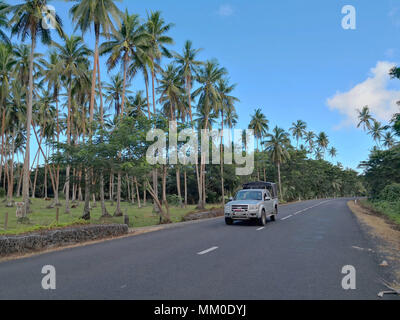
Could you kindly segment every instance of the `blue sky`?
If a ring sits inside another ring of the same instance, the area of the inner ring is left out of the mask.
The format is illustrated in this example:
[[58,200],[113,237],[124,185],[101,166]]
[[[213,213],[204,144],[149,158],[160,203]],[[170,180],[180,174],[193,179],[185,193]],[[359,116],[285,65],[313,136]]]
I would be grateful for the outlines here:
[[[400,99],[400,81],[388,80],[386,69],[400,60],[400,48],[398,39],[400,32],[400,3],[393,0],[368,1],[362,0],[332,1],[310,0],[305,1],[287,0],[272,1],[258,0],[229,0],[225,1],[207,0],[199,1],[165,0],[125,1],[118,4],[121,9],[128,8],[129,12],[140,14],[144,19],[148,10],[161,10],[166,21],[176,23],[170,34],[176,40],[172,50],[180,51],[185,40],[191,39],[195,47],[203,48],[200,59],[217,58],[222,66],[227,67],[232,82],[238,84],[234,94],[242,101],[236,105],[240,119],[239,126],[245,129],[255,108],[261,108],[269,120],[271,129],[276,125],[289,130],[292,122],[301,119],[307,122],[309,129],[315,132],[326,131],[332,144],[338,149],[339,154],[337,159],[347,167],[356,168],[361,160],[365,160],[374,144],[372,139],[354,125],[355,109],[369,103],[373,112],[383,122],[395,108],[394,101]],[[356,9],[357,25],[355,30],[344,30],[341,25],[343,5],[352,4]],[[64,21],[65,30],[69,35],[74,31],[68,12],[72,4],[62,1],[50,1]],[[131,90],[145,88],[139,78],[133,81]],[[91,49],[94,43],[93,34],[88,34],[84,37]],[[103,80],[107,80],[107,71],[103,68]],[[39,51],[47,51],[43,46],[39,46]]]

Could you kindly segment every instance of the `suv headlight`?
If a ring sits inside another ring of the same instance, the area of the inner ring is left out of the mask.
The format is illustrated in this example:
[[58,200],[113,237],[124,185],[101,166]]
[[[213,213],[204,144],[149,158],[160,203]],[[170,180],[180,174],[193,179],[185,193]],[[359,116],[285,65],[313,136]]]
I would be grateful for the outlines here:
[[225,207],[225,211],[226,213],[230,213],[231,211],[231,206],[230,205],[226,205]]
[[249,205],[249,210],[257,210],[258,209],[258,205]]

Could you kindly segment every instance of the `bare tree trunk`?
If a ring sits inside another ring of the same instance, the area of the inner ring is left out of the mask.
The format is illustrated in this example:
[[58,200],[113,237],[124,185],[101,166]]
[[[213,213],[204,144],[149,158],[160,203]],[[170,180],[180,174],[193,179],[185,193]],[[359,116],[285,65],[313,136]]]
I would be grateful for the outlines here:
[[112,203],[113,201],[113,197],[114,191],[113,193],[114,179],[114,175],[112,171],[111,171],[110,175],[109,188],[109,199]]
[[165,206],[167,210],[167,220],[170,221],[170,216],[169,207],[167,199],[166,191],[166,187],[167,169],[167,165],[163,165],[162,183],[162,199]]
[[187,189],[187,172],[185,168],[184,173],[184,190],[185,194],[184,203],[184,207],[186,208],[188,204]]
[[281,181],[280,163],[280,162],[277,163],[278,171],[278,176],[279,186],[281,199],[283,200],[282,186]]
[[99,180],[100,180],[100,193],[101,203],[102,217],[110,217],[110,215],[107,210],[106,207],[104,199],[104,176],[103,172],[101,172]]
[[180,173],[180,169],[178,164],[176,167],[176,176],[177,190],[179,201],[179,205],[182,209],[183,207],[183,205],[181,191],[181,186]]
[[120,207],[121,201],[121,174],[122,173],[118,172],[117,190],[117,202],[116,209],[114,215],[115,217],[119,217],[123,215],[122,211]]
[[90,174],[90,169],[86,169],[85,176],[85,198],[84,209],[82,219],[89,221],[91,217],[90,212],[90,190],[92,182],[91,183]]
[[37,158],[37,162],[35,172],[34,180],[32,190],[32,198],[35,199],[36,186],[38,171],[39,165],[40,153],[39,156]]
[[11,169],[10,177],[8,189],[8,201],[7,206],[9,207],[13,206],[13,198],[14,178],[14,165],[15,145],[15,137],[16,133],[15,132],[15,128],[13,129],[12,138],[11,157],[11,166],[10,171]]
[[48,194],[47,189],[48,188],[47,183],[47,165],[45,165],[44,170],[45,168],[44,183],[44,198],[46,199],[48,198]]
[[23,188],[23,199],[24,205],[23,216],[23,220],[26,220],[27,214],[30,212],[29,195],[30,165],[30,141],[31,129],[32,117],[33,95],[33,71],[34,55],[36,44],[36,33],[34,29],[37,26],[31,28],[31,48],[29,64],[29,89],[27,106],[26,123],[26,137],[25,154],[24,165]]
[[[134,177],[134,181],[136,186],[136,191],[138,204],[138,208],[141,208],[141,204],[139,191],[137,179],[138,178]],[[146,188],[143,189],[146,190]],[[144,192],[146,192],[145,190]]]

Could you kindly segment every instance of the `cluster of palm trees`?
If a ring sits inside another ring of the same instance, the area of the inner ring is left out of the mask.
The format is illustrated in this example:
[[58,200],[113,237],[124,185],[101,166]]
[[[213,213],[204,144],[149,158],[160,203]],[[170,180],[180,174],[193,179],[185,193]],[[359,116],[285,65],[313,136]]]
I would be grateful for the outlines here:
[[[65,195],[65,212],[69,213],[76,200],[84,200],[84,218],[90,217],[90,202],[96,202],[96,197],[90,186],[98,185],[103,216],[109,216],[105,204],[105,172],[95,175],[92,169],[68,164],[64,167],[50,160],[62,141],[71,146],[85,143],[93,138],[94,127],[99,124],[105,128],[117,127],[123,118],[145,117],[155,125],[157,117],[161,116],[182,126],[196,130],[216,128],[231,130],[239,123],[235,105],[240,100],[233,95],[236,85],[230,82],[227,70],[215,60],[199,61],[200,49],[194,48],[191,41],[186,41],[180,53],[172,51],[170,47],[174,42],[169,33],[174,24],[166,22],[158,11],[148,13],[146,18],[142,19],[138,15],[120,11],[113,0],[75,0],[70,12],[76,31],[81,31],[82,36],[64,34],[62,20],[56,15],[52,24],[62,41],[52,41],[51,32],[42,21],[48,0],[26,0],[20,4],[12,6],[0,1],[0,112],[1,148],[0,179],[8,194],[8,204],[13,205],[13,195],[22,195],[26,215],[29,211],[30,197],[35,197],[39,166],[44,163],[45,176],[44,183],[46,199],[49,180],[55,197],[50,207],[60,206],[59,192]],[[248,128],[253,129],[257,142],[257,153],[266,155],[277,167],[280,188],[282,192],[280,167],[288,158],[292,148],[290,134],[277,126],[269,134],[269,121],[260,109],[256,109]],[[168,169],[176,171],[176,191],[181,207],[187,204],[187,179],[189,166],[163,166],[151,169],[152,184],[143,181],[144,202],[148,191],[160,211],[163,203],[168,208],[166,187]],[[289,130],[297,143],[296,149],[304,151],[318,159],[323,159],[327,150],[332,158],[338,154],[335,148],[329,148],[328,136],[323,132],[317,135],[311,131],[307,131],[307,124],[299,119]],[[109,175],[109,196],[111,201],[116,193],[117,204],[114,215],[121,216],[121,190],[123,181],[133,193],[135,183],[138,191],[138,178],[129,176],[119,169]],[[191,167],[195,176],[198,204],[199,209],[205,207],[207,197],[206,164],[201,154],[201,162]],[[100,56],[104,56],[110,77],[109,82],[102,82]],[[221,152],[220,170],[222,199],[224,204],[225,194],[223,152]],[[90,30],[95,34],[94,50],[90,49],[83,38]],[[132,90],[132,80],[139,75],[143,81],[145,90]],[[47,54],[36,52],[37,40],[49,47]],[[31,139],[38,145],[33,162],[30,157]],[[183,172],[185,191],[183,200],[180,181]],[[23,167],[18,164],[20,155],[24,156]],[[114,193],[114,179],[116,175],[118,189]],[[15,36],[21,40],[20,44],[12,43]],[[162,191],[158,191],[160,174]],[[31,45],[23,43],[28,36]],[[224,146],[221,136],[221,151]],[[15,178],[15,169],[19,175]]]
[[[237,120],[234,102],[239,100],[231,95],[235,87],[229,83],[227,71],[215,60],[200,62],[197,57],[200,49],[194,49],[191,40],[185,43],[182,53],[171,52],[168,47],[174,40],[167,34],[174,25],[165,22],[160,12],[150,12],[144,22],[138,15],[120,11],[113,0],[83,0],[73,4],[70,12],[75,28],[84,35],[89,31],[94,31],[95,36],[94,51],[90,50],[81,36],[64,34],[61,19],[56,14],[53,25],[63,41],[59,44],[51,39],[51,31],[41,22],[48,0],[27,0],[21,4],[11,6],[1,1],[0,10],[0,49],[1,87],[0,106],[2,113],[1,137],[2,141],[0,177],[4,166],[8,181],[13,185],[14,154],[24,153],[24,164],[22,171],[22,193],[25,206],[25,213],[29,212],[29,189],[34,190],[36,181],[31,182],[31,162],[30,156],[31,136],[37,140],[38,148],[33,164],[38,168],[41,158],[46,164],[46,171],[50,176],[55,197],[53,205],[59,205],[60,167],[49,163],[49,156],[53,151],[50,143],[66,139],[68,144],[77,144],[91,138],[93,122],[98,121],[107,126],[107,121],[116,124],[124,115],[135,116],[145,114],[150,120],[160,111],[170,119],[187,123],[192,127],[210,128],[220,115],[222,128],[226,125],[233,127]],[[78,185],[70,181],[85,179],[85,187],[94,182],[91,172],[67,166],[64,192],[66,201],[65,208],[67,214],[70,210],[70,202],[84,194]],[[199,207],[205,207],[205,166],[201,165],[195,169],[198,183]],[[111,83],[102,83],[99,59],[102,55],[107,56],[107,67],[109,72],[118,67],[123,71],[111,77]],[[129,91],[132,79],[141,74],[145,84],[145,91]],[[35,51],[39,40],[50,48],[46,56]],[[23,43],[28,36],[32,44],[13,45],[11,40],[13,36],[19,37]],[[153,187],[157,198],[158,171],[153,169]],[[105,113],[107,106],[113,106],[115,118],[110,121]],[[85,213],[89,210],[90,193],[85,189]],[[117,172],[118,180],[117,195],[120,195],[121,181],[121,172]],[[99,181],[102,190],[104,186],[104,177],[100,174]],[[104,204],[104,192],[100,192],[102,204]],[[103,205],[103,215],[108,215]],[[164,59],[169,59],[169,63],[162,63]],[[116,214],[121,215],[118,205]],[[161,110],[157,110],[157,104],[161,105]],[[181,175],[177,167],[177,176]],[[195,108],[193,100],[197,100]]]
[[[280,169],[281,164],[285,162],[290,156],[288,151],[292,148],[290,133],[296,141],[296,149],[299,150],[306,151],[307,154],[314,155],[316,160],[323,160],[327,150],[331,158],[337,157],[337,149],[334,147],[329,148],[329,140],[327,135],[325,132],[321,132],[317,135],[312,131],[307,131],[307,125],[304,121],[299,120],[291,125],[293,126],[289,129],[289,133],[282,128],[276,126],[271,133],[268,132],[269,128],[269,121],[259,107],[252,116],[248,127],[254,131],[254,135],[257,141],[257,151],[260,152],[260,145],[264,146],[264,150],[270,158],[272,162],[276,164],[278,172],[278,177],[281,195],[282,193],[282,187]],[[303,140],[304,144],[299,146],[299,140]]]
[[364,106],[361,110],[358,110],[358,118],[359,122],[357,128],[361,128],[369,134],[373,139],[376,144],[375,149],[380,149],[383,147],[387,149],[390,149],[395,146],[396,142],[395,132],[391,126],[386,125],[382,125],[382,123],[373,118],[371,114],[368,106]]

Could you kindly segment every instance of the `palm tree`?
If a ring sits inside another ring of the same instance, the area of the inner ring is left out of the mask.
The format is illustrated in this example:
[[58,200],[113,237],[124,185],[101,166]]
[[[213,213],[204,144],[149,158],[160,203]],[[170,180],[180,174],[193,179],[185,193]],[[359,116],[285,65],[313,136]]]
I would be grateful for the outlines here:
[[299,140],[303,138],[306,134],[307,125],[304,121],[300,120],[299,119],[296,123],[292,123],[292,127],[289,129],[296,140],[297,141],[297,145],[296,148],[298,149]]
[[361,109],[363,110],[358,110],[358,116],[359,122],[357,126],[358,129],[361,126],[363,126],[363,130],[371,130],[371,121],[373,121],[373,119],[370,113],[369,107],[367,106],[365,106]]
[[337,149],[333,147],[331,147],[328,152],[330,153],[328,154],[332,157],[330,158],[336,158],[337,156]]
[[4,149],[5,143],[4,138],[6,127],[6,121],[7,103],[7,99],[9,95],[9,90],[11,82],[13,69],[16,63],[16,62],[11,49],[8,45],[0,44],[0,82],[1,86],[0,91],[0,102],[1,126],[1,145],[0,176],[1,180],[3,165],[3,161]]
[[374,140],[377,144],[377,146],[380,146],[380,142],[382,138],[383,129],[382,124],[378,121],[374,120],[373,124],[370,129],[368,133],[372,136]]
[[314,140],[316,137],[314,132],[312,131],[308,131],[310,132],[306,132],[304,139],[306,144],[308,144],[310,154],[311,153],[313,153],[314,149]]
[[[67,104],[68,108],[67,123],[67,144],[71,145],[71,123],[72,91],[74,78],[78,78],[87,77],[85,73],[84,65],[88,65],[88,57],[91,53],[84,43],[82,38],[77,36],[70,36],[64,35],[64,44],[59,44],[53,41],[53,45],[58,55],[58,68],[56,65],[56,70],[58,70],[60,75],[65,77],[67,88]],[[70,187],[70,166],[67,164],[66,172],[65,195],[66,198],[65,213],[70,213],[70,205],[69,201]]]
[[[56,137],[57,145],[60,141],[60,137],[61,129],[59,113],[59,97],[61,89],[61,79],[60,75],[62,71],[59,57],[56,51],[52,50],[49,54],[48,61],[45,61],[44,65],[45,69],[43,73],[44,77],[43,81],[47,82],[48,90],[52,92],[53,101],[56,105],[56,129],[57,139]],[[55,174],[56,175],[55,180],[54,201],[51,205],[51,207],[60,206],[59,195],[60,168],[60,165],[57,165],[57,170]]]
[[255,110],[255,113],[252,117],[249,125],[249,129],[252,129],[257,140],[257,149],[259,152],[259,143],[261,139],[267,135],[267,131],[269,130],[269,121],[262,112],[263,111],[259,108]]
[[392,132],[388,131],[388,133],[387,131],[383,137],[383,144],[387,149],[391,149],[395,144],[395,140],[394,136]]
[[324,155],[325,152],[328,147],[329,144],[329,140],[327,134],[325,132],[321,132],[317,137],[316,142],[319,148],[320,148]]
[[[176,112],[180,110],[184,110],[184,105],[182,99],[183,94],[184,96],[184,91],[183,87],[184,83],[183,78],[179,76],[178,69],[174,64],[169,64],[164,71],[161,72],[160,86],[157,88],[157,92],[160,96],[159,103],[164,105],[164,113],[169,115],[169,121],[176,121]],[[180,205],[182,207],[181,193],[180,182],[180,169],[179,165],[176,165],[176,171],[177,189]],[[166,196],[165,183],[163,183],[163,201],[168,211],[168,206]],[[163,176],[163,182],[167,178]],[[166,173],[166,170],[163,171]]]
[[291,157],[287,149],[290,148],[290,143],[289,134],[282,129],[276,126],[273,130],[273,133],[266,136],[270,139],[265,142],[266,147],[266,151],[270,153],[271,158],[272,162],[276,164],[278,172],[278,179],[281,197],[283,198],[282,190],[281,177],[280,167],[282,163],[283,163]]
[[115,32],[114,22],[120,27],[120,19],[122,14],[116,5],[114,0],[81,0],[70,9],[73,22],[76,24],[75,31],[79,28],[84,34],[93,26],[95,37],[95,47],[93,61],[93,66],[91,87],[90,104],[89,106],[90,122],[93,121],[95,99],[96,77],[99,55],[99,47],[100,35],[101,33],[107,37],[113,32]]
[[156,73],[155,66],[156,68],[156,61],[159,66],[163,55],[170,57],[171,55],[165,45],[169,45],[174,43],[173,39],[166,35],[174,25],[172,23],[166,24],[164,19],[161,17],[161,13],[162,12],[158,11],[148,13],[147,21],[145,25],[145,29],[149,38],[148,39],[148,49],[147,54],[151,61],[150,69],[151,68],[152,83],[153,105],[153,109],[154,115],[156,112],[155,83]]
[[7,17],[6,13],[3,13],[3,10],[7,9],[8,5],[1,0],[0,3],[0,41],[8,45],[10,45],[10,41],[7,35],[2,29],[9,29],[9,26]]
[[109,71],[115,67],[119,63],[121,63],[123,68],[123,87],[121,107],[121,114],[124,114],[124,109],[126,96],[127,74],[129,61],[138,59],[137,58],[138,51],[142,51],[140,46],[145,44],[145,41],[147,36],[142,25],[140,23],[139,15],[130,15],[127,10],[122,17],[122,24],[120,28],[111,35],[111,40],[102,44],[99,49],[101,55],[110,54],[110,56],[107,61]]
[[217,84],[217,89],[220,97],[218,106],[221,117],[221,129],[220,152],[221,187],[222,193],[221,192],[222,200],[222,205],[225,206],[224,175],[224,165],[223,144],[224,124],[225,120],[224,115],[227,110],[234,110],[234,103],[239,101],[239,99],[231,95],[232,91],[234,91],[236,84],[230,85],[228,80],[221,78]]
[[[202,128],[207,129],[209,125],[210,115],[214,112],[218,112],[218,104],[220,100],[220,97],[217,86],[219,80],[223,78],[227,73],[226,69],[220,66],[216,60],[212,60],[206,62],[200,69],[196,78],[196,79],[199,84],[199,88],[193,93],[193,97],[199,97],[198,102],[199,113],[204,114],[204,122]],[[205,178],[204,174],[205,168],[205,159],[203,154],[201,160],[199,180],[199,208],[204,209],[206,201],[205,196]]]
[[[18,34],[23,42],[29,34],[31,41],[31,51],[29,63],[29,88],[27,104],[26,131],[26,141],[24,165],[23,178],[23,191],[24,213],[24,219],[29,210],[29,183],[30,149],[30,130],[32,119],[33,93],[33,80],[34,58],[37,36],[41,36],[41,41],[45,44],[51,44],[51,36],[50,31],[43,23],[43,13],[47,7],[48,0],[25,0],[22,4],[14,5],[2,10],[5,13],[11,12],[12,16],[10,20],[12,35]],[[58,15],[55,15],[53,25],[59,34],[63,35],[61,20]]]
[[174,53],[175,61],[180,67],[179,73],[183,77],[185,81],[186,93],[188,98],[189,116],[191,122],[193,121],[192,112],[192,108],[191,101],[192,103],[191,95],[191,91],[193,84],[193,75],[197,74],[199,68],[203,63],[197,60],[197,56],[203,49],[194,49],[192,46],[192,41],[188,40],[184,43],[184,48],[182,54]]
[[128,97],[127,108],[127,113],[130,117],[137,118],[143,116],[144,116],[144,111],[143,111],[147,104],[146,99],[143,95],[143,91],[139,89],[134,96],[130,96]]

